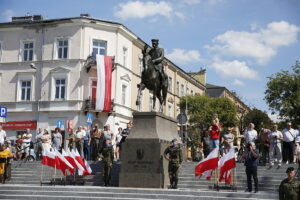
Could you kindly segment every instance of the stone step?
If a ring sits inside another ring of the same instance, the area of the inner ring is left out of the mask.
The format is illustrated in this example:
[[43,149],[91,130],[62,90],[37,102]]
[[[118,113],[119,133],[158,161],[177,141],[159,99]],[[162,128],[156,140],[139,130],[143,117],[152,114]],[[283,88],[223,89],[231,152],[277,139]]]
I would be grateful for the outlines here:
[[60,199],[85,198],[87,199],[91,198],[120,199],[174,199],[178,200],[185,199],[232,199],[236,200],[239,199],[277,199],[279,195],[264,192],[260,192],[256,194],[252,193],[246,193],[239,191],[235,192],[223,191],[218,192],[213,190],[183,190],[153,189],[125,188],[99,187],[91,187],[87,186],[83,187],[73,186],[57,186],[53,187],[49,186],[24,186],[6,185],[0,188],[0,198],[7,198],[14,199],[12,198],[22,197],[22,199],[43,199],[51,199],[55,198]]

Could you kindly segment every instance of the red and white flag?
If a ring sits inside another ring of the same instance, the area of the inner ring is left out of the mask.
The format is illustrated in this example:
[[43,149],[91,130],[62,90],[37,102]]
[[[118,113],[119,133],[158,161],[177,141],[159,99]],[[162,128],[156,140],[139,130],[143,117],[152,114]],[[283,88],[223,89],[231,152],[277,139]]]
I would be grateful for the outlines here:
[[68,160],[69,163],[76,169],[80,170],[84,170],[84,168],[79,164],[75,158],[75,156],[71,154],[72,153],[68,151],[66,152],[63,148],[62,153],[63,157],[64,156],[66,160]]
[[231,183],[231,169],[235,168],[236,167],[235,158],[235,149],[233,148],[231,148],[228,153],[223,156],[219,161],[219,166],[220,172],[219,181],[225,180],[226,183],[229,184]]
[[78,170],[78,174],[81,175],[83,175],[84,171],[86,171],[86,167],[84,162],[80,156],[77,149],[75,150],[77,151],[72,150],[72,154],[74,155],[76,161],[82,166],[83,170]]
[[91,167],[90,166],[86,160],[84,158],[84,161],[86,168],[84,172],[83,171],[83,175],[91,175],[92,171]]
[[56,168],[59,169],[60,169],[66,177],[66,172],[67,168],[69,170],[71,175],[75,174],[74,173],[74,168],[63,155],[59,154],[61,153],[59,152],[55,149],[55,155],[58,159],[60,163],[59,167]]
[[97,75],[98,79],[97,81],[96,100],[96,110],[98,110],[101,112],[110,112],[111,110],[111,97],[112,77],[112,57],[110,56],[98,55],[97,53],[96,57],[97,67]]
[[195,168],[195,176],[203,176],[207,178],[209,180],[212,174],[212,171],[216,168],[218,167],[218,148],[215,148],[205,159],[199,162]]
[[42,165],[45,165],[51,167],[56,168],[56,165],[60,164],[59,163],[56,159],[55,154],[54,152],[48,151],[46,148],[43,153],[42,161]]

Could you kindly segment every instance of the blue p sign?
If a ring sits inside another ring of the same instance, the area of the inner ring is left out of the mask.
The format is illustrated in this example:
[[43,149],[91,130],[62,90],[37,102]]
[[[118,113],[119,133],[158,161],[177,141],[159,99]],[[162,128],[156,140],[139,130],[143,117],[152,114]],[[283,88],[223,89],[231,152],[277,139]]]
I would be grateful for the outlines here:
[[57,128],[62,128],[62,120],[58,120],[57,123]]
[[0,117],[6,118],[7,116],[7,107],[0,107]]

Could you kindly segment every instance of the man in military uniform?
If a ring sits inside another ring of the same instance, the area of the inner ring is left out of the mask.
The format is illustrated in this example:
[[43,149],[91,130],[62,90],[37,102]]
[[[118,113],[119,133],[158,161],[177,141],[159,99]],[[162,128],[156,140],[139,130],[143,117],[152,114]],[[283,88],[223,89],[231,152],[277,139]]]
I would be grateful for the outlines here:
[[103,158],[102,159],[103,163],[102,173],[104,182],[104,186],[108,186],[109,183],[111,178],[111,174],[112,166],[114,158],[114,152],[112,144],[110,139],[107,139],[103,148],[102,149],[101,153]]
[[161,83],[166,86],[168,78],[164,71],[164,70],[162,62],[164,58],[164,49],[158,47],[159,43],[159,40],[157,39],[152,39],[152,47],[153,47],[148,53],[150,56],[154,65],[155,69],[159,72],[161,80]]
[[[178,144],[177,139],[173,139],[170,146],[166,148],[166,149],[164,152],[164,156],[169,162],[168,169],[171,187],[171,188],[176,189],[177,189],[178,178],[178,174],[179,168],[182,162],[182,153],[181,149]],[[167,154],[169,154],[168,158],[167,155]]]
[[286,171],[288,177],[282,181],[279,187],[279,196],[280,200],[298,200],[299,194],[299,189],[300,184],[299,183],[295,178],[295,171],[293,167],[289,167]]

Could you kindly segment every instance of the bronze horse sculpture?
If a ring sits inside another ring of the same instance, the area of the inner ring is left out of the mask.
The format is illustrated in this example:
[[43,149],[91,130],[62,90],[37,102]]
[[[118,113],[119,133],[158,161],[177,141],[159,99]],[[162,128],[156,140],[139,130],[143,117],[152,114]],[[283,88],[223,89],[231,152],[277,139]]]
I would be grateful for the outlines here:
[[143,68],[141,80],[141,83],[137,85],[138,89],[138,93],[136,103],[136,105],[140,105],[141,101],[142,91],[146,88],[151,91],[153,92],[153,105],[152,109],[155,110],[155,106],[156,98],[158,98],[160,105],[159,111],[163,113],[163,107],[166,103],[167,92],[168,88],[168,81],[162,79],[158,71],[156,70],[153,62],[151,56],[146,53],[146,49],[147,47],[146,46],[143,52]]

